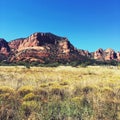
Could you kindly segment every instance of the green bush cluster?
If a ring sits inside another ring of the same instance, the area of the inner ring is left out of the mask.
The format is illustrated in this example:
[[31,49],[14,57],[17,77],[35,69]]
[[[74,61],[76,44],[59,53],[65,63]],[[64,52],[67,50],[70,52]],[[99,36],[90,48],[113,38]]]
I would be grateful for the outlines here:
[[78,60],[64,61],[65,60],[61,61],[55,61],[57,62],[53,61],[50,62],[46,61],[44,63],[36,62],[29,62],[31,63],[22,61],[12,63],[7,61],[2,61],[0,62],[0,66],[15,66],[19,65],[20,66],[24,66],[29,69],[31,66],[47,67],[56,67],[62,65],[76,67],[78,66],[85,67],[89,65],[108,65],[119,66],[120,63],[119,62],[114,60],[106,61],[99,61],[92,59],[84,58],[84,60]]

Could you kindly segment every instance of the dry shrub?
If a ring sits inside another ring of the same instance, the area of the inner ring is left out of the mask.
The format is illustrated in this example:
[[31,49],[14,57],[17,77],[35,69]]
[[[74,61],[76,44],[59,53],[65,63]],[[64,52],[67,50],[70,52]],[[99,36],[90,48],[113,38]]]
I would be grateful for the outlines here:
[[0,94],[8,93],[12,93],[11,94],[15,92],[16,91],[12,88],[7,86],[0,86]]
[[82,91],[84,94],[88,94],[93,91],[93,87],[91,86],[87,86],[83,88]]
[[37,108],[38,110],[40,106],[39,105],[36,101],[24,101],[22,104],[22,109],[24,112],[25,116],[28,116],[26,117],[30,116],[30,115],[33,111],[37,111]]
[[29,93],[25,95],[23,99],[24,101],[28,101],[35,100],[36,99],[36,95],[35,97],[34,93]]
[[10,106],[1,106],[0,109],[0,120],[13,120],[15,116],[15,114],[14,110],[9,107]]
[[112,88],[108,87],[104,87],[101,89],[102,95],[105,97],[103,98],[112,99],[115,97],[115,94]]
[[69,85],[69,82],[67,81],[63,81],[59,84],[63,86]]
[[34,90],[32,86],[22,86],[22,87],[18,89],[18,94],[19,92],[20,96],[24,97],[26,94],[33,92],[33,90]]
[[66,88],[59,86],[53,86],[49,92],[50,92],[50,96],[52,97],[53,96],[59,96],[61,100],[62,100],[68,96],[69,94],[67,90],[66,89]]

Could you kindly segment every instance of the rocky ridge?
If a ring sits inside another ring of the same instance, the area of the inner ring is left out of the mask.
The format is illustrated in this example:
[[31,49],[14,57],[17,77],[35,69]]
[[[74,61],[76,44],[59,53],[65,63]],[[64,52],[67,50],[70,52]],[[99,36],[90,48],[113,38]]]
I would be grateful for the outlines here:
[[49,62],[68,62],[72,61],[79,60],[83,61],[87,59],[94,59],[100,61],[108,61],[113,60],[120,61],[120,52],[116,52],[112,49],[109,48],[109,49],[104,50],[101,48],[96,51],[92,53],[89,53],[91,52],[85,50],[77,49],[73,46],[67,38],[58,36],[51,33],[47,33],[37,32],[33,34],[26,38],[21,38],[8,42],[3,39],[0,39],[0,61],[6,60],[10,62],[17,62],[21,61],[30,62],[38,62],[42,63]]
[[[6,47],[1,41],[1,53],[8,53],[9,56],[7,60],[10,62],[26,61],[27,62],[38,62],[42,63],[47,62],[52,62],[67,61],[71,61],[75,59],[77,59],[79,60],[83,58],[79,53],[75,47],[70,43],[68,39],[64,37],[60,37],[55,35],[51,33],[42,33],[39,32],[35,33],[26,38],[20,38],[15,40],[9,41],[11,42],[6,42]],[[6,54],[3,55],[6,56]]]
[[101,48],[99,49],[98,50],[94,52],[93,57],[94,59],[102,61],[108,61],[113,60],[120,61],[120,52],[115,52],[113,49],[109,48],[105,50],[104,50]]

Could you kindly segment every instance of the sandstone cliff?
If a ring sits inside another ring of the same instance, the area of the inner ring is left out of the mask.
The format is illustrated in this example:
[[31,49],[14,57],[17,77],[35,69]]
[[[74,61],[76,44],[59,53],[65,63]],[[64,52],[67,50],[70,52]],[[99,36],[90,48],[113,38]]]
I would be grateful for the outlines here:
[[75,49],[73,45],[69,42],[67,38],[63,37],[60,37],[55,35],[51,33],[42,33],[36,32],[38,33],[35,33],[26,38],[23,38],[11,41],[10,43],[9,41],[9,46],[13,54],[10,59],[10,62],[25,61],[33,62],[36,61],[44,63],[46,61],[52,61],[50,62],[59,61],[69,61],[77,59],[81,60],[80,59],[82,58],[79,54],[77,50],[78,49]]
[[105,50],[104,50],[100,48],[99,50],[98,48],[98,50],[94,52],[94,57],[93,55],[94,59],[102,61],[106,61],[115,60],[120,60],[119,55],[119,51],[117,54],[113,49],[109,48]]
[[0,39],[0,53],[6,55],[8,55],[10,51],[10,46],[9,48],[8,41],[7,43],[4,39]]
[[83,61],[87,59],[94,59],[100,61],[108,61],[113,60],[120,61],[120,52],[116,52],[112,49],[109,48],[109,49],[104,50],[101,48],[94,52],[90,53],[89,51],[78,49],[75,48],[66,37],[62,37],[55,35],[51,33],[47,33],[38,32],[34,33],[26,38],[21,38],[8,42],[3,39],[0,39],[0,61],[5,60],[11,62],[25,61],[28,62],[38,62],[42,63],[49,62],[68,62],[77,60],[79,61]]

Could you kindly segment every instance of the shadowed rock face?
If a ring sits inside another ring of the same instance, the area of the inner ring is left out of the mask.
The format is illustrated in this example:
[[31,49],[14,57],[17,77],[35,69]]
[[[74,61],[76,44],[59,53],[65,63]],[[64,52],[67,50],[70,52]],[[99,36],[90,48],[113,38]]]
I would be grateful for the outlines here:
[[46,61],[54,62],[65,61],[69,62],[70,61],[79,60],[83,61],[88,58],[90,58],[102,61],[111,60],[115,60],[120,61],[120,52],[116,52],[110,48],[105,50],[101,49],[101,48],[94,52],[90,53],[89,51],[77,49],[71,44],[67,38],[63,37],[57,36],[51,33],[45,33],[37,32],[33,34],[26,38],[21,38],[7,42],[3,39],[0,39],[0,60],[7,60],[11,62],[25,61],[30,62],[35,62],[35,61],[43,63]]
[[117,57],[116,52],[112,49],[109,48],[105,50],[105,56],[106,54],[105,59],[106,60],[112,60],[117,59]]
[[0,61],[7,60],[8,57],[10,52],[10,47],[8,45],[8,41],[7,43],[4,39],[0,38]]
[[94,59],[99,60],[104,60],[104,55],[105,57],[104,52],[104,50],[102,48],[98,49],[98,50],[94,52]]
[[7,42],[3,39],[0,39],[0,53],[6,55],[8,55],[10,51],[10,47],[9,47]]

